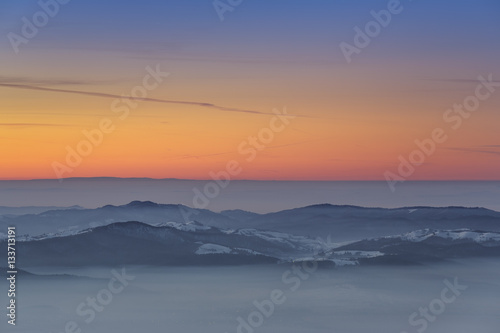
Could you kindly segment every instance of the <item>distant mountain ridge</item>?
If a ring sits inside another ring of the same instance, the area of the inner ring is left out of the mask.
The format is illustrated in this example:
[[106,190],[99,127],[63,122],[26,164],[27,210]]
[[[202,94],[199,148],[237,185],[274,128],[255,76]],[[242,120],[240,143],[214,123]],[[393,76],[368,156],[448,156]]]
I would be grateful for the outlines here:
[[[97,266],[130,265],[179,266],[192,265],[224,265],[269,264],[310,261],[338,266],[350,266],[362,264],[420,264],[431,261],[449,260],[472,257],[500,257],[500,232],[475,231],[466,229],[452,230],[419,230],[404,234],[361,240],[344,244],[338,244],[310,238],[282,233],[248,229],[229,230],[195,224],[188,227],[172,222],[168,225],[153,226],[139,222],[132,221],[107,225],[90,229],[70,235],[25,240],[17,243],[18,264],[22,267],[39,266]],[[5,240],[0,242],[0,247],[7,245]]]
[[[448,207],[437,208],[416,206],[393,209],[324,204],[314,205],[266,214],[258,214],[241,210],[227,210],[220,213],[173,204],[160,204],[149,201],[133,201],[123,206],[108,205],[94,209],[67,209],[17,216],[1,216],[0,223],[3,227],[16,226],[18,263],[20,267],[39,266],[165,265],[217,265],[272,264],[289,262],[314,261],[336,266],[349,266],[361,264],[418,264],[430,261],[449,260],[468,257],[500,257],[500,213],[482,208]],[[0,247],[6,247],[5,234],[0,233]]]
[[94,228],[73,235],[27,240],[17,243],[18,264],[22,266],[89,266],[112,265],[211,265],[276,263],[280,260],[299,253],[312,253],[314,249],[314,242],[304,237],[287,235],[276,235],[255,230],[237,231],[212,228],[200,230],[186,231],[170,226],[155,226],[133,221],[112,224]]
[[94,209],[75,209],[53,210],[41,213],[16,216],[0,216],[0,227],[17,226],[19,235],[39,236],[45,234],[70,233],[122,221],[138,221],[152,225],[169,222],[184,223],[195,221],[203,225],[220,228],[235,229],[249,228],[274,231],[304,236],[317,237],[328,235],[335,241],[350,241],[408,232],[423,229],[459,229],[464,228],[480,230],[500,231],[500,212],[483,208],[449,207],[424,207],[420,206],[389,209],[385,208],[371,208],[343,205],[320,204],[265,214],[260,214],[239,210],[228,210],[218,213],[205,209],[196,209],[177,204],[160,204],[149,201],[134,201],[120,206],[108,205]]
[[50,206],[28,206],[14,207],[0,206],[0,215],[16,215],[35,214],[39,214],[47,211],[56,210],[80,209],[84,209],[85,208],[77,205],[73,206],[64,207]]

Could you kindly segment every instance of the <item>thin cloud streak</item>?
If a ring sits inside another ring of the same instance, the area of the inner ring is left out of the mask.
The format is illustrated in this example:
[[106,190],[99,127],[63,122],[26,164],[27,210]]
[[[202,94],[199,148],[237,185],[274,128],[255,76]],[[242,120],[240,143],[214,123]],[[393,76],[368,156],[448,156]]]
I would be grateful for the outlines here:
[[[264,112],[226,107],[210,103],[186,101],[167,100],[152,98],[133,98],[134,100],[169,104],[190,105],[204,107],[226,112],[234,112],[264,115],[276,115],[273,113]],[[51,92],[60,93],[76,94],[81,95],[105,98],[122,99],[123,96],[105,93],[83,91],[63,89],[42,87],[30,85],[0,83],[0,87],[4,87],[9,88]],[[315,118],[311,116],[297,115],[293,115],[298,117]]]
[[489,154],[498,155],[500,156],[500,151],[492,151],[484,150],[473,148],[445,148],[449,150],[450,150],[466,152],[475,153]]
[[64,127],[69,126],[71,125],[58,124],[38,123],[0,123],[0,126],[3,127]]
[[42,79],[36,78],[20,77],[16,77],[0,76],[0,81],[6,84],[27,85],[34,86],[38,86],[69,85],[101,85],[105,84],[114,83],[118,81],[101,81],[83,80],[61,79],[48,78]]
[[[444,82],[463,83],[467,84],[472,83],[477,83],[481,81],[477,79],[456,79],[458,78],[452,79],[436,79],[428,78],[423,80],[429,81]],[[500,81],[496,80],[494,80],[491,82],[498,83],[500,82]]]

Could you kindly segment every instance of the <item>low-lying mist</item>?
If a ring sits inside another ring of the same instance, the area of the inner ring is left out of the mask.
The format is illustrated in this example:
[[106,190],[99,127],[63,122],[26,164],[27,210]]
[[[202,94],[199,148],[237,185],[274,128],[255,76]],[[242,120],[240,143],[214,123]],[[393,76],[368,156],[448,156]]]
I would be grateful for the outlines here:
[[[312,265],[294,264],[261,266],[157,268],[146,267],[108,268],[62,268],[26,269],[38,275],[20,275],[18,283],[18,317],[15,331],[20,333],[37,332],[85,332],[100,333],[119,332],[123,333],[150,332],[298,332],[397,332],[455,332],[497,332],[500,325],[499,307],[500,291],[500,263],[496,260],[468,260],[459,262],[421,266],[398,266],[323,268]],[[2,332],[8,326],[4,319],[0,325]],[[0,288],[6,290],[6,281],[1,281]]]

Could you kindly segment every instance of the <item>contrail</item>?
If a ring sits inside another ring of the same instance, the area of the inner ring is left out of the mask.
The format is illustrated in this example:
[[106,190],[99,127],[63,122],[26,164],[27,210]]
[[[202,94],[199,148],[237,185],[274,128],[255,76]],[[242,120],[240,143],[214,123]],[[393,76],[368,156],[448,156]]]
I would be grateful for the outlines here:
[[[146,98],[132,98],[135,100],[160,103],[170,104],[191,105],[215,109],[220,111],[229,112],[235,112],[265,115],[276,115],[273,113],[263,112],[257,111],[226,107],[210,103],[195,102],[189,101],[165,100],[164,99],[150,98],[144,97]],[[59,93],[66,93],[105,98],[122,99],[123,96],[105,93],[83,91],[43,87],[27,85],[0,83],[0,87],[31,90],[44,91]],[[298,117],[305,117],[310,118],[310,116],[296,115]]]

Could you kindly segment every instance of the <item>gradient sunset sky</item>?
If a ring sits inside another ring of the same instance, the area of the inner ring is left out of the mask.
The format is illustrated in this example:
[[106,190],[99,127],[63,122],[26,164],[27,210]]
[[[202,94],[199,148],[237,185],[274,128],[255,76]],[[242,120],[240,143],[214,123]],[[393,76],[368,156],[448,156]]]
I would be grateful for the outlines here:
[[[412,180],[500,180],[500,88],[456,130],[442,120],[445,111],[474,93],[479,75],[500,80],[500,2],[496,0],[457,1],[401,0],[402,9],[371,43],[347,63],[339,46],[341,42],[353,43],[355,26],[363,27],[374,18],[369,13],[387,8],[388,1],[245,0],[220,20],[211,0],[126,1],[73,0],[59,8],[59,12],[15,53],[7,35],[11,33],[21,34],[24,16],[30,20],[41,9],[37,1],[18,0],[0,2],[0,157],[0,179],[23,179],[56,178],[52,162],[65,162],[67,146],[74,147],[84,138],[82,131],[96,129],[103,118],[110,119],[116,127],[67,177],[132,177],[209,179],[209,172],[223,170],[229,160],[239,161],[243,170],[236,178],[272,180],[383,180],[385,170],[396,172],[400,155],[407,157],[416,147],[414,141],[429,138],[434,128],[443,128],[449,137],[411,176]],[[147,66],[171,73],[158,87],[148,94],[151,99],[189,102],[185,104],[141,101],[124,121],[110,107],[114,100],[142,83]],[[237,149],[240,144],[269,125],[274,110],[284,110],[296,116],[251,163]]]

